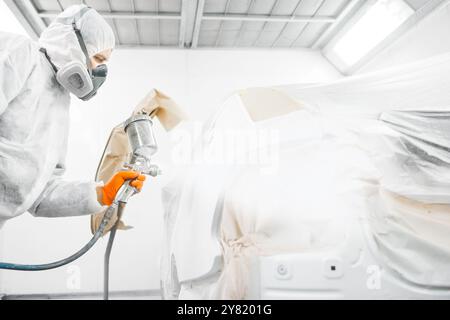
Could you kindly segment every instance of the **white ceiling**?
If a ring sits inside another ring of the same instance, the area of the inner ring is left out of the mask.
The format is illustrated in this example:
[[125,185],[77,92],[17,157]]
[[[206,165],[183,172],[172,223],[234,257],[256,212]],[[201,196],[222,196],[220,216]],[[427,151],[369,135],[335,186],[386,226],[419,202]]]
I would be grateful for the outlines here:
[[[26,30],[36,38],[57,14],[70,5],[84,3],[99,11],[113,28],[119,46],[127,46],[199,48],[223,47],[230,48],[242,47],[261,48],[322,48],[358,10],[367,0],[84,0],[5,0]],[[414,10],[418,10],[430,0],[406,0]]]

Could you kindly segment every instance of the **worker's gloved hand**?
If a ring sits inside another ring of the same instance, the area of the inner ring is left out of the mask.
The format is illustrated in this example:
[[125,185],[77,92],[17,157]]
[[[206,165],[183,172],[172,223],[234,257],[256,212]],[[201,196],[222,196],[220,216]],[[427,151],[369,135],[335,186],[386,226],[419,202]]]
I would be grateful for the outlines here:
[[101,201],[102,205],[111,205],[118,191],[123,184],[127,180],[131,180],[130,185],[134,187],[139,191],[142,189],[145,180],[145,176],[134,171],[120,171],[115,174],[102,188],[101,192],[102,194]]

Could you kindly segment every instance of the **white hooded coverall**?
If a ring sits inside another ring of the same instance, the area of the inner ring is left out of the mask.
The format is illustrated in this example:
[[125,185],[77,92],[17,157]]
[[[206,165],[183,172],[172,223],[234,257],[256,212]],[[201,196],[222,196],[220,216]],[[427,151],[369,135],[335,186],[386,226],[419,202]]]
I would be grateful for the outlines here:
[[65,181],[61,178],[65,170],[64,164],[68,138],[70,94],[56,80],[54,71],[44,54],[38,49],[45,48],[52,61],[58,69],[68,62],[76,60],[85,63],[85,59],[71,24],[74,20],[80,30],[87,47],[89,56],[114,47],[114,34],[105,20],[94,10],[90,10],[80,17],[79,12],[85,5],[76,5],[65,10],[41,35],[38,43],[21,36],[0,32],[0,227],[9,219],[28,211],[35,216],[54,217],[92,214],[102,209],[97,200],[96,185],[95,181]]

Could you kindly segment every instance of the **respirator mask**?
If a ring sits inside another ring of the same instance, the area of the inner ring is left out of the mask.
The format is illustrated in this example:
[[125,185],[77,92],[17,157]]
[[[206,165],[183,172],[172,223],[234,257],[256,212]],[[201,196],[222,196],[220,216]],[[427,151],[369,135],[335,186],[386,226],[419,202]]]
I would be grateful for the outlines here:
[[[86,101],[92,98],[105,81],[107,74],[107,66],[104,64],[99,65],[95,68],[90,68],[91,64],[87,49],[80,30],[76,27],[76,23],[72,21],[72,26],[76,35],[79,44],[86,59],[85,65],[78,61],[69,62],[59,69],[53,64],[45,49],[41,47],[40,51],[44,53],[52,66],[56,74],[56,80],[67,90],[82,100]],[[85,8],[87,9],[80,14],[83,14],[91,8]]]

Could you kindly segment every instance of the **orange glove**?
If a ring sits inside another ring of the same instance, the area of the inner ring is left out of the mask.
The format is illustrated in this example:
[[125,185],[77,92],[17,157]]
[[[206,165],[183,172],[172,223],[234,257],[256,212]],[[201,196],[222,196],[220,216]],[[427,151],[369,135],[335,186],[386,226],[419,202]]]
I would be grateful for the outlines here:
[[111,205],[115,198],[116,194],[120,188],[126,180],[131,180],[130,185],[134,187],[139,191],[142,189],[145,178],[145,176],[134,171],[119,171],[103,186],[102,190],[102,205]]

